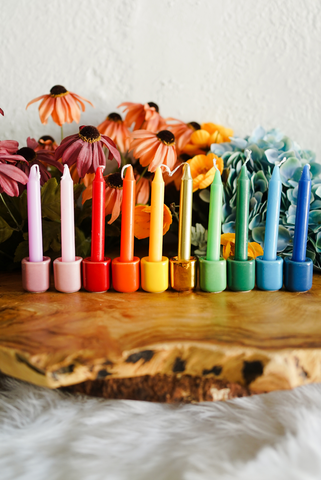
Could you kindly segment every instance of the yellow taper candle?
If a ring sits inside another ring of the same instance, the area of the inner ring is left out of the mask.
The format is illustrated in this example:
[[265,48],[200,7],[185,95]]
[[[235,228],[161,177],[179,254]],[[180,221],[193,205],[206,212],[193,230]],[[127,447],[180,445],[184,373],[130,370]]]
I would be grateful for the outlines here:
[[158,262],[162,261],[163,239],[163,226],[164,204],[164,183],[162,174],[160,166],[158,167],[155,173],[154,178],[152,182],[151,193],[151,206],[150,229],[149,254],[149,261],[154,262]]

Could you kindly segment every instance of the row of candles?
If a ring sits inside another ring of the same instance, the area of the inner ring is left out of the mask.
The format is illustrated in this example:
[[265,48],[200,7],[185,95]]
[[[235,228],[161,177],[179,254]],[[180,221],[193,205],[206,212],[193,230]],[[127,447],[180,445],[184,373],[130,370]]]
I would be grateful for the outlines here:
[[[237,181],[237,194],[235,232],[235,254],[226,261],[221,256],[220,240],[223,187],[220,173],[217,168],[211,188],[208,227],[207,256],[197,259],[191,255],[191,240],[193,181],[188,163],[184,164],[180,193],[178,255],[169,260],[163,254],[164,182],[161,167],[156,170],[152,184],[149,248],[149,256],[140,259],[134,256],[134,216],[136,184],[131,164],[124,167],[121,229],[120,256],[112,261],[104,254],[105,236],[105,185],[102,166],[97,169],[93,183],[91,256],[84,259],[75,255],[74,212],[73,182],[66,164],[61,181],[61,257],[53,262],[55,287],[58,291],[69,293],[78,291],[83,284],[84,289],[91,292],[105,292],[110,288],[111,280],[114,290],[121,292],[135,292],[140,286],[147,292],[164,292],[170,284],[175,291],[193,290],[197,284],[197,267],[199,263],[199,277],[200,289],[207,292],[221,292],[228,286],[231,291],[251,291],[256,284],[262,290],[275,291],[283,287],[291,291],[308,291],[312,286],[313,262],[306,258],[306,252],[311,184],[309,165],[305,165],[299,182],[292,258],[283,259],[277,255],[277,245],[282,185],[279,166],[275,165],[269,185],[264,248],[264,255],[254,259],[248,256],[248,237],[250,182],[245,161]],[[27,186],[28,214],[29,257],[22,260],[23,289],[32,292],[43,292],[49,288],[49,274],[50,258],[43,255],[40,185],[40,174],[38,166],[34,165],[31,169]]]

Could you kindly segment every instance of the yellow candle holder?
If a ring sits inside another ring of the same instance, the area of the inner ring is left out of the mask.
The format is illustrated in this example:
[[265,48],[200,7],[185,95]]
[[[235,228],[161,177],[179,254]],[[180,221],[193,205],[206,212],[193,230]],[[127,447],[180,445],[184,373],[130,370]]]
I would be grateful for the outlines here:
[[155,293],[160,293],[168,289],[169,281],[169,263],[168,258],[163,256],[161,261],[157,262],[149,260],[149,257],[145,257],[141,259],[141,285],[142,289],[148,292]]
[[177,256],[170,259],[170,278],[171,286],[174,290],[179,291],[186,291],[193,290],[197,285],[197,258],[192,256],[191,255],[190,260],[179,260]]

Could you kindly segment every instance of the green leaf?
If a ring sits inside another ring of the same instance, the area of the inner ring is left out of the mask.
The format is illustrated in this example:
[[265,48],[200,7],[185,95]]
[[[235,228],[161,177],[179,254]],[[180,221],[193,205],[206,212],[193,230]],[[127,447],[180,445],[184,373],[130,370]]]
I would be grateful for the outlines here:
[[61,237],[60,239],[61,231],[61,227],[60,223],[43,219],[42,223],[43,243],[43,251],[45,252],[51,249],[56,252],[60,250],[60,245]]
[[77,227],[76,226],[75,233],[75,234],[76,255],[81,257],[84,258],[88,257],[90,254],[91,242],[91,238],[86,238],[85,234]]
[[0,243],[1,243],[8,239],[12,234],[15,229],[11,227],[10,226],[1,216],[0,219]]
[[27,207],[27,190],[24,190],[20,196],[19,199],[19,210],[22,220],[26,220],[28,216]]
[[281,165],[280,170],[280,174],[282,182],[285,186],[289,186],[288,180],[292,178],[297,169],[301,167],[299,160],[294,157],[291,157],[287,159],[285,163]]
[[83,184],[74,184],[74,202],[77,203],[82,193],[85,189],[85,185]]
[[14,262],[20,262],[23,258],[28,257],[29,257],[29,253],[28,242],[27,240],[23,240],[18,246],[15,251]]
[[61,217],[60,206],[60,188],[56,179],[57,178],[50,178],[45,184],[42,188],[41,193],[42,212],[42,216],[56,222],[60,222]]

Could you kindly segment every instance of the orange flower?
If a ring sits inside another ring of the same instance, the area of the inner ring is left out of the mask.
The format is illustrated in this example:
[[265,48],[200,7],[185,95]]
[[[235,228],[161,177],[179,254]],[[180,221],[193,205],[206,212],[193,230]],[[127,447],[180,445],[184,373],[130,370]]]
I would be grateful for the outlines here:
[[223,126],[219,125],[210,122],[208,123],[203,123],[200,128],[208,132],[210,136],[208,140],[209,146],[213,143],[217,143],[230,142],[230,137],[232,137],[234,133],[232,129],[227,128]]
[[140,174],[135,173],[136,187],[136,203],[146,205],[148,202],[150,196],[151,186],[151,178],[146,178],[144,177],[140,178]]
[[[104,177],[106,185],[105,192],[105,215],[112,215],[108,223],[109,224],[113,223],[118,217],[120,215],[122,202],[123,192],[123,181],[119,172],[115,172]],[[86,200],[92,199],[92,183],[82,192],[82,203],[84,204]]]
[[219,157],[212,153],[207,154],[209,155],[198,155],[187,161],[190,165],[191,169],[191,173],[193,180],[193,190],[194,192],[199,189],[203,189],[209,186],[213,181],[216,170],[213,163],[213,159],[216,158],[216,165],[222,175],[224,165],[223,160]]
[[71,123],[74,121],[79,124],[81,111],[85,112],[85,105],[82,100],[86,101],[93,107],[92,103],[84,98],[74,93],[67,91],[62,85],[57,85],[52,87],[49,94],[43,95],[34,99],[27,104],[26,109],[32,104],[42,99],[42,101],[39,106],[39,113],[40,119],[43,124],[47,124],[48,119],[50,115],[55,123],[61,126],[65,123]]
[[176,140],[176,147],[178,155],[182,152],[185,146],[190,142],[191,136],[193,132],[200,129],[200,125],[196,122],[191,122],[187,124],[179,120],[173,118],[169,118],[165,121],[173,121],[177,123],[173,124],[168,124],[167,129],[171,131],[174,135]]
[[[224,259],[226,259],[230,256],[234,256],[235,252],[235,233],[227,233],[221,235],[221,245],[223,245],[223,255]],[[263,255],[263,250],[261,246],[257,243],[255,242],[252,242],[248,243],[248,256],[255,258],[259,256]]]
[[[150,220],[151,206],[141,205],[136,205],[135,210],[134,230],[134,234],[136,238],[141,239],[149,237],[150,233]],[[172,216],[169,208],[164,204],[163,235],[165,235],[169,229],[172,222]]]
[[167,130],[163,130],[158,133],[157,134],[146,130],[136,130],[130,134],[133,139],[131,143],[130,150],[132,150],[134,158],[139,159],[140,164],[144,167],[148,166],[148,170],[151,172],[155,172],[157,168],[162,164],[166,165],[171,169],[172,169],[177,159],[175,144],[175,138],[172,132]]
[[116,144],[121,152],[124,153],[128,151],[130,139],[129,136],[130,133],[128,128],[123,121],[121,116],[117,113],[113,112],[107,116],[105,121],[98,125],[97,130],[102,134],[106,135],[112,139]]
[[153,102],[149,102],[144,105],[143,104],[128,102],[124,102],[116,108],[125,107],[124,113],[127,111],[124,123],[130,128],[134,122],[134,130],[139,129],[143,129],[148,130],[155,133],[162,128],[166,126],[166,121],[161,117],[159,113],[159,109],[158,105]]

